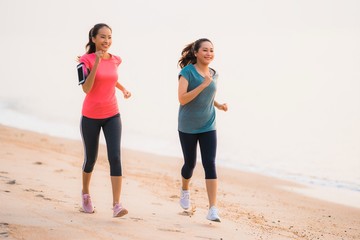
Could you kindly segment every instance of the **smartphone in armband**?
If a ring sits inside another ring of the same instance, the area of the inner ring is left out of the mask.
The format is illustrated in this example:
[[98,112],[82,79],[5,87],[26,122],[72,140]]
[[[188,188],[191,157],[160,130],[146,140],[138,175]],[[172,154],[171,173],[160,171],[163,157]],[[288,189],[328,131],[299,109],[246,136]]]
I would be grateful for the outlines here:
[[87,69],[84,63],[80,63],[77,65],[78,79],[78,85],[83,84],[86,80],[87,77],[89,73],[90,72],[88,68]]

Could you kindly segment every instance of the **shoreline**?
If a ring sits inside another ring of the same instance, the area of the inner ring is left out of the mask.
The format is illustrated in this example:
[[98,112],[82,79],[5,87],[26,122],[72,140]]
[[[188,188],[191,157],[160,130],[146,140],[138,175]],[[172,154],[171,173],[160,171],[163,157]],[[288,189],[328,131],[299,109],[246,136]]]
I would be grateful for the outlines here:
[[[283,171],[276,169],[264,169],[258,166],[253,166],[243,165],[239,167],[236,163],[223,162],[220,155],[217,162],[217,166],[221,167],[263,175],[301,184],[318,189],[326,194],[326,190],[333,192],[343,193],[345,188],[348,192],[344,193],[352,198],[356,198],[356,201],[347,201],[343,198],[338,199],[336,194],[329,195],[329,199],[333,202],[348,205],[354,207],[360,208],[360,185],[355,180],[351,182],[334,178],[324,176],[320,177],[316,177],[310,174],[304,175],[294,173],[284,170]],[[52,137],[58,137],[71,140],[81,140],[80,137],[79,129],[73,125],[62,124],[59,122],[48,122],[38,119],[35,120],[33,116],[22,114],[18,112],[14,112],[8,109],[8,113],[15,114],[2,119],[1,118],[0,125],[21,129],[27,131],[31,131],[42,134],[48,135]],[[154,141],[147,136],[142,140],[142,136],[129,134],[125,138],[122,144],[124,149],[169,157],[181,158],[182,154],[180,148],[169,145],[167,141],[162,140],[158,146],[151,145]],[[24,118],[33,123],[30,127],[22,128],[22,121],[16,122],[10,122],[4,119],[19,119],[17,118],[23,119]],[[305,194],[309,194],[314,197],[317,197],[315,193],[310,192]],[[101,134],[100,141],[104,142],[103,136]],[[136,147],[139,145],[143,146],[141,150]],[[165,148],[168,152],[162,152]],[[39,130],[40,128],[44,130]]]
[[[253,169],[246,166],[240,167],[230,164],[218,161],[217,167],[234,170],[235,171],[248,172],[265,176],[291,182],[308,187],[307,190],[301,189],[291,189],[288,191],[293,191],[321,200],[326,200],[330,202],[344,205],[360,209],[360,191],[356,183],[348,183],[335,180],[316,178],[304,175],[301,176],[297,175],[295,176],[288,173],[282,173],[266,170],[266,172],[262,171],[258,168]],[[56,138],[61,138],[73,141],[81,141],[74,132],[72,132],[71,128],[63,126],[66,134],[58,134],[62,131],[57,130],[50,134],[29,129],[10,125],[5,125],[0,122],[0,126],[3,126],[36,133]],[[156,151],[146,150],[140,150],[133,147],[125,146],[123,149],[140,152],[144,154],[157,155],[170,158],[181,158],[175,154],[158,154],[160,150]],[[45,128],[48,129],[55,128],[56,124],[51,124]],[[105,143],[102,134],[100,137],[100,143]],[[72,137],[67,136],[70,132],[73,133]],[[143,142],[142,145],[147,145],[147,142]],[[201,165],[199,159],[197,165]],[[41,125],[46,124],[44,121]]]
[[82,145],[81,141],[59,138],[0,125],[0,153],[1,163],[0,179],[2,183],[0,190],[0,200],[3,204],[0,216],[0,232],[9,239],[84,239],[109,239],[121,236],[124,239],[149,239],[149,235],[160,239],[232,239],[235,235],[243,239],[342,239],[360,239],[360,209],[317,199],[295,192],[299,189],[306,191],[308,187],[292,182],[263,175],[220,167],[218,168],[219,180],[218,202],[222,223],[218,224],[206,220],[207,201],[201,165],[197,166],[191,186],[192,192],[191,199],[197,210],[190,214],[182,211],[178,203],[180,183],[179,171],[181,164],[181,159],[125,149],[122,154],[124,173],[122,200],[129,213],[123,218],[117,219],[111,218],[111,190],[105,149],[102,144],[99,150],[99,158],[95,168],[91,185],[92,197],[96,207],[96,214],[84,214],[79,211],[80,203]]

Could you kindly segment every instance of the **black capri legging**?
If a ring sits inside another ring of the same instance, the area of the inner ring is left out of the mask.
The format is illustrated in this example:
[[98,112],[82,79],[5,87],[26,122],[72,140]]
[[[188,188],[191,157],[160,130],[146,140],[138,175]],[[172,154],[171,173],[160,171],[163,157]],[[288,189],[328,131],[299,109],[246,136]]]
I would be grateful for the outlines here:
[[217,137],[216,130],[212,131],[206,132],[203,133],[193,134],[184,133],[179,131],[179,136],[183,153],[184,159],[184,164],[181,170],[181,174],[183,178],[188,179],[192,177],[194,169],[196,165],[197,143],[199,142],[202,161],[203,167],[205,171],[205,179],[217,179],[216,169],[215,164],[216,153],[217,143]]
[[122,131],[120,113],[112,117],[104,119],[94,119],[82,116],[80,129],[84,146],[84,156],[83,171],[87,173],[91,173],[92,172],[97,159],[98,153],[100,130],[103,129],[104,134],[106,142],[108,159],[110,166],[110,176],[122,176],[121,157],[121,151],[120,147],[121,137],[121,129]]

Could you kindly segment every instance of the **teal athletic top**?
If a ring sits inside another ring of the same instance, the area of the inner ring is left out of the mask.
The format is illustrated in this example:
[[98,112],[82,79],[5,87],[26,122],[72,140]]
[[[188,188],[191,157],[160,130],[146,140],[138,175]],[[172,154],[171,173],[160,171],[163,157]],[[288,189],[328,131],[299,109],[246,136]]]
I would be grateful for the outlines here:
[[[216,90],[216,84],[218,77],[216,71],[210,68],[213,80],[208,87],[205,88],[198,96],[188,103],[184,105],[180,105],[179,109],[178,120],[178,130],[181,132],[193,134],[201,133],[216,130],[216,120],[215,122],[216,115],[214,106],[214,102]],[[200,85],[204,81],[204,77],[199,74],[193,64],[189,64],[182,69],[179,74],[179,79],[182,75],[188,82],[188,92],[194,89]]]

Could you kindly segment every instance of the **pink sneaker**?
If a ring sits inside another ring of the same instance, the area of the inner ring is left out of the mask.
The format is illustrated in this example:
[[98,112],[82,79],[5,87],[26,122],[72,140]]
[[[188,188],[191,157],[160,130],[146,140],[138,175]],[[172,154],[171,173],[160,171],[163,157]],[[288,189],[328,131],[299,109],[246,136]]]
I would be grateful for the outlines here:
[[90,195],[88,194],[83,194],[82,192],[82,203],[83,211],[86,213],[94,213],[94,209],[92,204]]
[[118,203],[117,202],[113,208],[113,217],[121,217],[127,214],[129,212],[124,208],[123,208],[121,204]]

